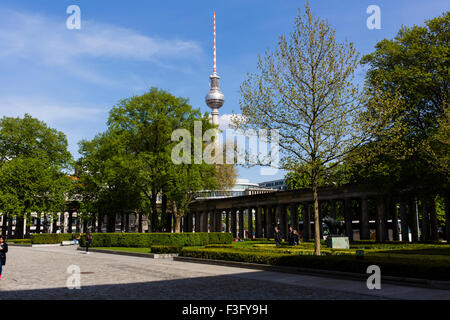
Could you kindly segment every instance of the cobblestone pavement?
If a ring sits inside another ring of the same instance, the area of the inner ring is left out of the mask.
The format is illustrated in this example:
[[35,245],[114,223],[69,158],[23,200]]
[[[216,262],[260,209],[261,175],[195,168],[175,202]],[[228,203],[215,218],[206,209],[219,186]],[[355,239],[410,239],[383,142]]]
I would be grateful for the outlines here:
[[[364,282],[255,270],[241,268],[183,262],[164,259],[153,259],[91,252],[87,255],[83,252],[77,251],[75,247],[44,247],[36,248],[11,246],[8,255],[7,265],[4,269],[3,278],[0,282],[0,299],[130,299],[181,300],[186,299],[193,300],[284,299],[422,299],[450,299],[450,291],[417,288],[389,285],[383,285],[381,290],[368,290]],[[71,265],[78,265],[81,271],[81,290],[70,290],[65,285],[70,274],[66,270]]]

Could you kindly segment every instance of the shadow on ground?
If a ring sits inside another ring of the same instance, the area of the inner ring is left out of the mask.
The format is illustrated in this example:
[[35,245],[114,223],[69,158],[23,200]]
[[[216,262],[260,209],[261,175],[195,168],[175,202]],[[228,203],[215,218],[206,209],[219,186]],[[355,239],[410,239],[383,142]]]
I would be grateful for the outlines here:
[[42,300],[144,300],[287,300],[308,299],[313,300],[324,299],[328,300],[343,299],[380,299],[373,296],[324,289],[303,287],[297,285],[293,285],[241,278],[236,274],[232,276],[216,276],[132,283],[83,286],[83,275],[81,275],[81,289],[55,288],[26,290],[0,291],[0,299],[25,300],[35,299]]

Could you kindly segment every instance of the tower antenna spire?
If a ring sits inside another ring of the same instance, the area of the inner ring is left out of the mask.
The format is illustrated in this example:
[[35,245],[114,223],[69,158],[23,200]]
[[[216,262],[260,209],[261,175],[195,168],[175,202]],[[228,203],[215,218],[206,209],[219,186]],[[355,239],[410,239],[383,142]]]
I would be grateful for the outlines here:
[[215,10],[214,13],[214,60],[213,69],[213,73],[216,74],[216,23]]
[[214,13],[214,56],[213,73],[210,77],[210,90],[206,96],[206,103],[211,109],[212,123],[219,126],[219,110],[223,105],[225,101],[224,96],[220,89],[220,78],[217,73],[216,68],[216,27],[215,10]]

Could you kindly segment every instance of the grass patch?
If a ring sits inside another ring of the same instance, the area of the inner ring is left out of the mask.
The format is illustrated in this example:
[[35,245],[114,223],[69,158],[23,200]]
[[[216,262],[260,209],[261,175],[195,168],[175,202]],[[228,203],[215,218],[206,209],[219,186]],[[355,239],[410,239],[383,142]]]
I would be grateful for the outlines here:
[[150,248],[144,248],[126,247],[97,247],[92,249],[98,249],[110,251],[131,252],[132,253],[141,253],[150,254]]

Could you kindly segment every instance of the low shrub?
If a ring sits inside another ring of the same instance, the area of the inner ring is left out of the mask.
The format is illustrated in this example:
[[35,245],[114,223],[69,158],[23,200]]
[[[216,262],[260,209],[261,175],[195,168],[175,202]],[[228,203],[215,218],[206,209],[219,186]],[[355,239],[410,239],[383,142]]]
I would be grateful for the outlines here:
[[[232,242],[232,235],[229,233],[204,233],[198,232],[200,233],[95,233],[91,234],[92,238],[91,247],[133,247],[148,248],[155,245],[176,246],[204,246],[210,244],[228,244]],[[80,242],[80,246],[85,247],[85,236],[82,236]]]
[[206,245],[205,248],[231,248],[236,247],[231,244],[209,244],[211,245]]
[[[67,241],[72,240],[72,234],[67,233],[65,234],[60,233],[58,234],[54,233],[56,234],[32,234],[31,237],[31,243],[34,244],[58,244],[62,242],[63,241]],[[79,233],[75,233],[75,237],[79,237]]]
[[381,268],[383,276],[384,275],[440,280],[450,281],[450,261],[445,261],[436,259],[430,263],[430,261],[419,259],[412,259],[404,256],[400,257],[378,255],[374,256],[365,256],[364,259],[358,259],[354,256],[344,255],[331,255],[317,256],[306,254],[292,254],[268,252],[252,252],[233,249],[183,248],[181,256],[209,259],[235,261],[274,265],[339,271],[366,274],[367,267],[371,265],[377,265]]
[[17,244],[31,244],[31,239],[13,239],[5,241],[8,243]]
[[181,251],[183,248],[183,246],[172,246],[160,245],[150,246],[150,251],[151,253],[160,254],[177,253],[181,253]]

